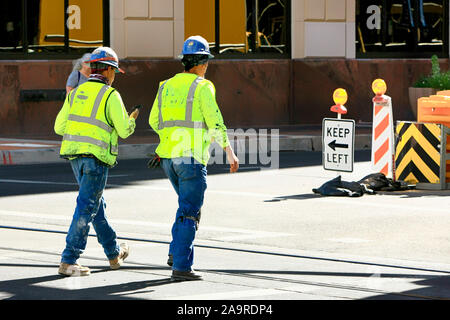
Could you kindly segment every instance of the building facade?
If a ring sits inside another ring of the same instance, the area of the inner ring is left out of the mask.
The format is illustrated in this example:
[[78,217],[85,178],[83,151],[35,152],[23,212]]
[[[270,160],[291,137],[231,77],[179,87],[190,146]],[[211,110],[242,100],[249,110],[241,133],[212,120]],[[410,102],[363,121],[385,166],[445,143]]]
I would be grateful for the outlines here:
[[[245,34],[251,27],[251,23],[246,23],[251,17],[253,6],[257,5],[259,14],[270,16],[269,21],[260,21],[259,30],[264,29],[265,33],[261,38],[272,34],[268,27],[282,20],[289,38],[285,44],[290,50],[290,58],[295,59],[329,57],[353,59],[357,58],[389,57],[398,58],[423,57],[435,53],[442,57],[448,57],[448,1],[438,1],[366,0],[319,0],[267,1],[223,0],[218,2],[221,7],[219,11],[222,42],[245,46],[246,38]],[[214,46],[215,16],[215,0],[116,0],[111,2],[111,45],[116,48],[122,58],[176,58],[180,52],[183,39],[192,34],[203,34]],[[414,44],[407,44],[413,33],[419,33],[416,45],[425,49],[414,50]],[[282,8],[287,12],[281,13]],[[197,20],[203,20],[203,24]]]
[[[367,0],[319,0],[267,1],[221,0],[219,14],[222,19],[220,31],[224,43],[234,42],[235,46],[246,41],[244,33],[252,27],[245,20],[250,18],[255,4],[260,15],[271,15],[269,21],[260,21],[259,29],[265,29],[267,37],[271,33],[268,27],[283,19],[284,26],[288,28],[290,57],[294,59],[326,57],[352,58],[377,57],[393,57],[397,58],[424,57],[428,54],[436,53],[442,57],[448,57],[448,1],[437,1]],[[111,44],[119,50],[122,58],[143,57],[155,57],[176,58],[180,51],[183,39],[196,32],[208,36],[211,43],[214,43],[214,20],[215,0],[199,0],[147,0],[117,0],[111,2]],[[415,42],[410,36],[414,33],[419,33],[416,45],[425,49],[414,50],[414,45],[405,42]],[[204,25],[196,22],[196,18],[206,20]],[[143,37],[149,40],[142,46]],[[280,12],[284,4],[286,13]]]
[[[127,105],[146,104],[148,112],[160,81],[181,70],[178,59],[184,39],[191,35],[200,34],[208,40],[215,58],[211,63],[207,75],[216,84],[219,102],[226,121],[231,127],[302,125],[320,124],[323,117],[330,116],[329,107],[333,104],[332,93],[335,88],[342,87],[349,93],[348,117],[366,123],[371,121],[371,80],[381,77],[387,81],[389,94],[393,97],[395,120],[414,120],[408,99],[407,89],[421,75],[431,71],[430,56],[437,55],[444,70],[448,68],[449,46],[449,0],[179,0],[7,0],[0,3],[0,92],[4,98],[0,105],[0,121],[7,124],[0,128],[2,134],[47,133],[60,106],[66,79],[72,68],[73,60],[101,45],[110,46],[116,50],[127,73],[115,82]],[[147,128],[146,119],[140,119],[142,128]]]

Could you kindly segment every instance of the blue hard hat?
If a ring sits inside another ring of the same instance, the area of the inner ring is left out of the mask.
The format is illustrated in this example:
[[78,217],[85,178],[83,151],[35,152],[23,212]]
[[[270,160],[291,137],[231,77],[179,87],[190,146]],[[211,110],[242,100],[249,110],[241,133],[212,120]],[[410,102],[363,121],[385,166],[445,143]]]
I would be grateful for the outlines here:
[[108,47],[99,47],[93,51],[91,55],[90,60],[84,62],[87,63],[93,63],[95,62],[109,65],[113,67],[118,71],[124,74],[123,70],[119,68],[119,62],[118,57],[114,50]]
[[184,43],[182,51],[182,54],[178,57],[182,58],[185,55],[208,55],[209,59],[214,57],[210,52],[209,45],[207,41],[207,40],[202,37],[197,35],[198,36],[192,36],[187,39]]

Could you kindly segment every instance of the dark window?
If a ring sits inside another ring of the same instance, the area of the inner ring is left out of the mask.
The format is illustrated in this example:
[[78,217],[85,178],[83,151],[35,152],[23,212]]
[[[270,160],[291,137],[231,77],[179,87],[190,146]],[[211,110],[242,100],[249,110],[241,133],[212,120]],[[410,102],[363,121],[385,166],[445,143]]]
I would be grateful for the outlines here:
[[290,56],[290,18],[291,13],[290,6],[290,1],[284,0],[246,0],[247,12],[247,18],[248,52],[258,54],[280,54]]
[[448,35],[449,29],[448,0],[356,0],[356,57],[361,58],[379,57],[410,58],[430,57],[433,53],[443,58],[448,57]]
[[210,45],[212,52],[219,58],[271,58],[290,58],[291,25],[290,21],[291,11],[291,0],[190,0],[185,2],[185,37],[198,34],[206,38]]
[[78,1],[74,0],[1,0],[0,5],[0,59],[38,59],[79,57],[83,52],[90,52],[96,47],[109,44],[109,0]]
[[0,1],[0,45],[1,51],[9,51],[14,52],[22,50],[23,26],[22,17],[23,12],[22,5],[22,1]]

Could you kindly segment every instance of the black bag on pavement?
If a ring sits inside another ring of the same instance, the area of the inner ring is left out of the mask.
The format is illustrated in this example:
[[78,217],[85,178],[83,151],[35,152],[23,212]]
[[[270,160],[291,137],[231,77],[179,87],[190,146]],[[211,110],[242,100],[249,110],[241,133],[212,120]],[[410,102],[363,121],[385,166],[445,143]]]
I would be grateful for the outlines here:
[[376,191],[399,191],[411,189],[411,187],[404,181],[399,180],[395,181],[391,178],[387,178],[383,173],[375,173],[366,176],[357,182],[364,185],[369,189]]
[[323,184],[321,187],[312,189],[313,192],[319,194],[326,196],[342,196],[359,197],[366,193],[369,194],[374,194],[378,191],[398,191],[411,189],[413,188],[403,181],[393,181],[393,179],[388,178],[382,173],[375,173],[366,176],[357,182],[353,182],[341,181],[341,175]]
[[323,184],[321,187],[312,189],[313,192],[326,196],[342,196],[359,197],[366,193],[373,193],[373,190],[367,190],[364,185],[357,182],[352,182],[342,181],[340,176],[339,176]]

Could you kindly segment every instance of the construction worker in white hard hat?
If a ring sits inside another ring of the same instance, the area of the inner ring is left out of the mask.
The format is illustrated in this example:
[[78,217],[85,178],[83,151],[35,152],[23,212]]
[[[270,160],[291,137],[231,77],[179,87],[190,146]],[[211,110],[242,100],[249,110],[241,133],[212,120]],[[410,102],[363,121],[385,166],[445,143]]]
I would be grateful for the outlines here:
[[111,86],[115,78],[115,72],[123,72],[119,67],[117,54],[111,48],[101,47],[94,50],[89,61],[91,72],[88,81],[78,86],[69,93],[56,119],[54,128],[56,133],[63,136],[60,152],[60,156],[69,160],[79,186],[76,209],[66,239],[66,246],[62,254],[58,273],[67,276],[82,276],[91,274],[89,268],[77,264],[77,260],[85,249],[91,222],[94,227],[99,242],[102,246],[109,261],[110,269],[118,269],[129,254],[129,247],[125,244],[118,244],[116,234],[108,222],[105,215],[105,201],[102,195],[106,184],[109,168],[115,165],[118,152],[118,137],[125,139],[133,133],[136,125],[135,120],[139,113],[138,109],[132,112],[129,117],[118,91]]
[[149,118],[149,124],[159,134],[160,142],[156,150],[157,157],[149,162],[150,167],[160,164],[178,195],[178,202],[179,206],[172,229],[172,241],[169,248],[169,257],[168,264],[172,266],[172,280],[178,281],[189,280],[199,280],[203,277],[192,269],[194,253],[193,243],[198,226],[200,211],[203,203],[205,191],[207,187],[206,180],[207,172],[206,168],[209,158],[209,147],[213,139],[226,151],[227,160],[230,164],[230,172],[237,172],[239,165],[239,161],[230,145],[227,135],[227,129],[216,101],[215,88],[212,82],[204,78],[208,65],[208,60],[212,58],[207,41],[199,35],[188,38],[184,43],[181,59],[185,71],[167,80],[161,82]]

